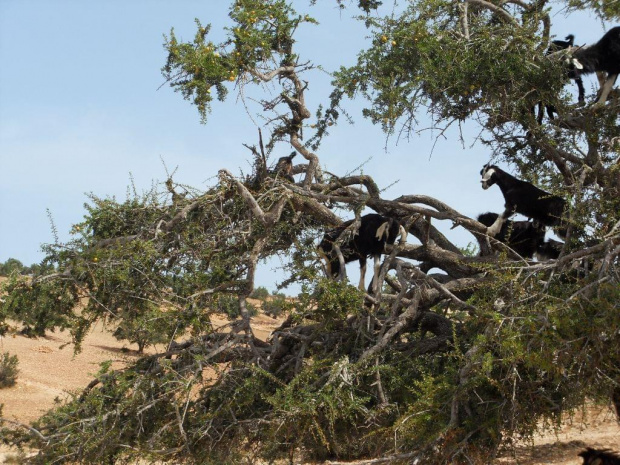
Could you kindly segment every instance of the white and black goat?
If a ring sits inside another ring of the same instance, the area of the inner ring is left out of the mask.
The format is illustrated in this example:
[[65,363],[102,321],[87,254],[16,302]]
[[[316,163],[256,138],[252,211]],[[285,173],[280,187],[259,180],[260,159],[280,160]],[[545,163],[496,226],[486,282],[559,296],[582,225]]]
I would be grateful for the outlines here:
[[[359,290],[365,290],[365,276],[367,257],[372,256],[374,260],[374,270],[372,286],[376,286],[380,264],[380,256],[384,253],[386,244],[394,244],[396,239],[400,234],[400,243],[406,242],[407,233],[404,227],[396,220],[374,213],[361,216],[361,222],[358,231],[352,231],[353,235],[346,237],[338,247],[340,236],[353,224],[354,220],[350,220],[337,227],[326,232],[318,248],[319,253],[325,258],[328,277],[337,278],[340,274],[342,265],[357,260],[360,264],[360,275]],[[345,261],[341,265],[340,257]],[[338,253],[339,248],[341,257]]]
[[[568,59],[569,76],[574,80],[585,74],[597,73],[601,87],[599,95],[595,105],[604,104],[611,91],[620,72],[620,26],[616,26],[608,31],[596,44],[576,49]],[[603,77],[600,73],[607,73]]]
[[[565,40],[553,40],[547,50],[546,55],[547,55],[568,49],[574,46],[574,35],[571,34],[566,36]],[[556,108],[552,105],[545,105],[543,110],[543,102],[538,102],[538,111],[537,120],[538,124],[541,124],[544,116],[544,111],[545,109],[550,120],[554,120],[554,115],[558,113]],[[579,93],[579,102],[583,102],[585,98],[585,89],[581,77],[569,71],[569,76],[574,80],[577,85]]]
[[[514,221],[506,220],[502,225],[500,231],[494,238],[505,244],[523,258],[532,258],[539,248],[544,242],[545,228],[535,226],[531,221]],[[488,212],[479,215],[477,218],[478,221],[488,227],[492,226],[499,216],[497,213]]]
[[563,198],[549,193],[528,182],[518,179],[494,165],[486,164],[481,171],[481,180],[482,188],[486,190],[496,183],[501,190],[505,201],[505,210],[487,230],[487,234],[494,237],[499,233],[504,222],[516,212],[534,220],[537,226],[550,226],[556,228],[556,233],[564,239],[566,235],[566,225],[563,218],[567,204]]
[[585,451],[580,452],[578,455],[583,458],[583,465],[620,465],[620,456],[609,449],[594,449],[588,446]]

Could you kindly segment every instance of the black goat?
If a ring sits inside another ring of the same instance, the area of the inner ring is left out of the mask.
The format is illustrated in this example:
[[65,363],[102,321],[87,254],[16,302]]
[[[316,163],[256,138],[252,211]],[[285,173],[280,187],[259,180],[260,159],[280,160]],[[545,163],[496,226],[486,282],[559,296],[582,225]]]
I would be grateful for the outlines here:
[[[407,233],[402,225],[397,220],[374,213],[361,216],[361,223],[357,232],[353,231],[353,235],[344,239],[339,247],[341,256],[345,264],[359,259],[360,267],[360,281],[359,286],[360,290],[364,290],[367,256],[373,256],[374,262],[373,286],[377,285],[377,280],[380,263],[380,255],[384,253],[386,244],[394,244],[396,237],[400,235],[400,243],[406,242]],[[337,227],[326,232],[318,248],[319,253],[325,258],[326,262],[327,273],[330,277],[337,278],[341,271],[341,263],[337,248],[340,236],[353,224],[354,220],[350,220]]]
[[570,34],[563,40],[553,40],[550,45],[547,51],[547,55],[559,51],[564,50],[574,45],[574,34]]
[[295,151],[286,157],[280,157],[274,168],[271,172],[272,173],[287,180],[292,183],[296,182],[295,181],[292,174],[293,166],[292,160],[296,155]]
[[[579,78],[585,74],[597,73],[601,89],[595,105],[604,104],[620,72],[620,26],[616,26],[608,31],[596,44],[576,49],[568,60],[569,76],[573,79]],[[606,73],[605,77],[598,73]]]
[[[565,40],[553,40],[547,50],[546,55],[570,48],[574,46],[574,35],[571,34],[566,36]],[[541,124],[544,116],[544,111],[545,109],[550,120],[554,120],[554,115],[558,113],[556,108],[552,105],[545,105],[543,111],[543,102],[538,102],[538,111],[537,120],[538,124]],[[583,83],[583,81],[579,75],[574,76],[569,73],[577,85],[579,92],[579,102],[583,102],[585,98],[585,89]]]
[[564,239],[566,235],[566,225],[562,220],[567,204],[563,198],[549,193],[525,181],[520,180],[502,170],[498,166],[486,164],[481,171],[481,183],[484,190],[495,184],[499,185],[505,200],[505,210],[487,230],[487,235],[496,236],[500,231],[504,222],[516,212],[534,220],[539,225],[557,227],[556,232]]
[[541,242],[537,248],[536,253],[537,259],[540,261],[546,261],[552,259],[557,259],[561,252],[565,243],[551,239],[546,240],[548,241]]
[[[500,232],[494,237],[499,241],[505,244],[523,258],[532,258],[540,246],[544,241],[545,232],[544,228],[534,226],[533,222],[527,221],[513,221],[507,220],[502,224]],[[479,215],[476,220],[488,227],[492,226],[500,215],[496,213],[487,212]]]
[[608,449],[601,449],[597,450],[590,447],[587,447],[585,451],[580,452],[578,455],[583,458],[583,465],[620,465],[620,456]]

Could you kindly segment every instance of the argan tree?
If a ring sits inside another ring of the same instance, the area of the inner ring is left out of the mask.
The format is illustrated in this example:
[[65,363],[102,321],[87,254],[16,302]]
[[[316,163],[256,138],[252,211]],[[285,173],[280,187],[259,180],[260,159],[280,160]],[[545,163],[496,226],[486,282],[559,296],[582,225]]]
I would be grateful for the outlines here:
[[[301,24],[316,22],[282,0],[237,0],[231,5],[228,38],[219,44],[209,40],[209,27],[198,22],[194,40],[182,43],[172,31],[164,42],[168,57],[161,71],[170,86],[197,107],[201,120],[206,123],[232,88],[243,97],[266,86],[272,90],[259,99],[263,125],[250,149],[254,170],[245,176],[221,170],[214,185],[203,191],[185,186],[171,177],[151,192],[121,201],[93,198],[70,243],[48,245],[45,263],[54,269],[30,279],[15,277],[7,284],[2,315],[17,317],[20,311],[49,317],[50,326],[69,325],[77,347],[92,323],[103,319],[129,332],[140,329],[146,345],[164,336],[168,349],[142,357],[122,370],[105,365],[89,385],[39,419],[28,429],[11,431],[13,441],[39,448],[38,462],[126,463],[139,458],[180,463],[226,463],[380,458],[425,463],[487,463],[514,438],[530,437],[540,425],[553,424],[588,400],[604,403],[620,399],[620,217],[619,100],[615,97],[598,107],[572,105],[562,54],[549,54],[551,22],[547,0],[494,2],[483,0],[412,0],[390,17],[363,16],[373,41],[359,54],[357,65],[334,72],[332,97],[315,116],[307,109],[305,73],[315,67],[296,52],[295,32]],[[329,176],[320,170],[320,143],[345,112],[348,99],[361,99],[368,104],[364,114],[391,136],[415,131],[418,115],[430,111],[439,127],[468,121],[480,127],[480,139],[518,176],[568,200],[568,233],[557,260],[538,261],[522,257],[486,234],[486,227],[430,196],[410,195],[388,200],[370,175]],[[365,208],[397,219],[411,232],[407,243],[390,246],[383,257],[378,291],[369,295],[342,281],[325,278],[315,247],[324,231],[353,216],[359,218]],[[286,262],[288,280],[302,287],[289,316],[266,342],[255,336],[248,308],[258,261],[278,255]],[[441,220],[468,231],[480,252],[462,249],[435,227]],[[603,19],[619,19],[620,11],[612,2],[567,1],[566,8],[590,8]],[[214,327],[212,317],[222,302],[233,299],[239,311],[226,327]],[[274,150],[297,153],[299,162],[285,172],[268,160]],[[539,124],[534,110],[540,101],[556,107],[559,117]],[[358,1],[363,15],[382,2]]]

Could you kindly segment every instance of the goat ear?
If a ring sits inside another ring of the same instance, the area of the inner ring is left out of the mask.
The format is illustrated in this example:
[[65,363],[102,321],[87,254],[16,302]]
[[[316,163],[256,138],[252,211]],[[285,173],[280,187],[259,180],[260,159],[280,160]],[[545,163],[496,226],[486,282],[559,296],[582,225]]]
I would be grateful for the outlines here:
[[583,65],[575,58],[572,58],[572,63],[575,68],[581,70],[583,69]]
[[385,235],[385,239],[387,240],[389,235],[389,224],[387,221],[382,224],[379,227],[376,231],[375,238],[379,241],[383,240],[383,236]]

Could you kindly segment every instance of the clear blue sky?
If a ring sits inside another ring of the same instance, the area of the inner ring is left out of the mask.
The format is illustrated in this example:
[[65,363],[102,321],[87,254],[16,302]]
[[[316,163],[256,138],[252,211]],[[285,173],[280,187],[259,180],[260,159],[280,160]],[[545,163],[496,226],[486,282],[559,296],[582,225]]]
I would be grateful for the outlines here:
[[[228,0],[133,0],[129,1],[27,0],[0,0],[0,237],[0,263],[13,256],[28,265],[42,260],[40,245],[54,240],[46,210],[51,212],[61,241],[67,240],[71,225],[82,221],[87,192],[124,199],[132,175],[138,190],[146,190],[166,177],[162,159],[171,170],[178,166],[174,181],[200,188],[211,185],[218,169],[225,168],[235,173],[249,170],[249,152],[241,143],[256,144],[258,130],[232,91],[226,103],[215,102],[208,125],[201,125],[196,108],[166,86],[156,90],[164,82],[160,72],[166,58],[162,37],[173,27],[179,39],[192,39],[195,32],[194,18],[213,25],[212,36],[216,42],[223,37],[222,28],[228,24]],[[465,214],[474,216],[483,211],[499,211],[504,203],[498,188],[483,192],[479,184],[479,169],[492,155],[481,145],[471,147],[476,127],[466,128],[467,144],[463,148],[454,130],[432,148],[437,132],[427,131],[409,140],[389,140],[360,116],[361,103],[351,106],[356,125],[342,123],[334,128],[318,154],[325,169],[343,175],[370,158],[362,171],[373,176],[382,188],[398,182],[383,194],[386,199],[405,194],[427,194],[444,201]],[[301,55],[331,71],[343,64],[353,64],[367,34],[362,25],[350,18],[354,10],[339,12],[333,0],[320,0],[314,8],[305,0],[295,0],[297,10],[319,19],[320,26],[305,25],[296,38]],[[585,15],[573,15],[569,20],[558,14],[554,20],[554,34],[561,38],[571,32],[577,35],[577,43],[592,42],[602,35],[603,26]],[[318,71],[306,77],[310,82],[307,99],[312,111],[328,101],[330,76]],[[259,271],[257,284],[273,288],[272,262]],[[447,224],[441,228],[463,246],[472,238]],[[276,149],[275,157],[291,152],[287,143]],[[420,128],[433,126],[431,121],[422,117]]]

